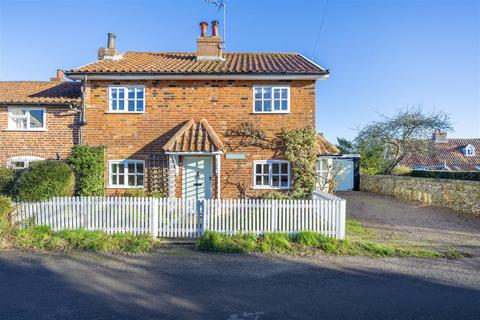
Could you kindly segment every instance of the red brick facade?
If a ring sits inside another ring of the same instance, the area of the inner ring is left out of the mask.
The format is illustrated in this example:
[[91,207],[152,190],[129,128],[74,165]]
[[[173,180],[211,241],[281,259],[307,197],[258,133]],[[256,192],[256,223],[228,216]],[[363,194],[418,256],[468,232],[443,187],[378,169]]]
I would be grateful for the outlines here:
[[[225,132],[229,129],[235,128],[243,122],[252,122],[265,131],[270,137],[278,133],[283,129],[292,129],[315,125],[315,80],[272,81],[236,80],[179,80],[117,81],[89,80],[87,84],[85,119],[87,123],[83,128],[83,142],[87,144],[107,146],[107,160],[135,159],[146,160],[149,155],[162,153],[162,147],[186,121],[193,119],[198,122],[203,118],[207,119],[225,146],[224,153],[235,147],[235,142],[225,136]],[[267,150],[254,147],[247,147],[233,152],[245,152],[246,160],[227,160],[225,154],[221,155],[221,196],[226,199],[240,196],[239,186],[246,187],[246,197],[258,195],[259,191],[252,189],[252,161],[273,159],[280,157],[274,150]],[[290,113],[282,114],[253,114],[253,85],[290,85]],[[116,84],[145,85],[145,112],[136,114],[108,112],[108,86]],[[181,166],[176,181],[176,195],[181,197]],[[214,162],[212,182],[213,191],[212,195],[216,196],[215,160]],[[119,189],[109,189],[109,193],[115,193]],[[108,185],[108,167],[105,180]],[[183,161],[180,156],[180,166]]]
[[47,159],[65,159],[71,151],[72,146],[78,142],[78,128],[77,123],[78,117],[78,113],[74,113],[67,107],[62,107],[43,105],[46,109],[46,131],[12,131],[8,130],[8,106],[0,106],[0,165],[5,166],[10,158],[21,156],[32,156]]

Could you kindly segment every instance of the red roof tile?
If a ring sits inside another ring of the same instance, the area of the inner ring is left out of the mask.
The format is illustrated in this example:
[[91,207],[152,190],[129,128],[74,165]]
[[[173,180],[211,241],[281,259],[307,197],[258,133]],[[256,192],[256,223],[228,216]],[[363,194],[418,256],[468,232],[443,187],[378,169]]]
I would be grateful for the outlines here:
[[126,52],[117,59],[100,60],[84,66],[67,71],[67,75],[73,73],[117,73],[121,72],[136,73],[193,73],[197,74],[220,73],[234,74],[249,73],[273,73],[328,74],[328,71],[322,68],[299,54],[287,53],[224,53],[224,60],[197,60],[196,53],[178,52]]
[[0,102],[5,104],[12,103],[34,103],[47,104],[51,103],[58,104],[73,104],[80,103],[81,91],[79,82],[44,81],[5,81],[0,83]]
[[215,132],[206,119],[203,119],[197,123],[192,119],[185,123],[183,127],[178,130],[164,146],[163,149],[168,152],[212,152],[221,151],[223,144]]

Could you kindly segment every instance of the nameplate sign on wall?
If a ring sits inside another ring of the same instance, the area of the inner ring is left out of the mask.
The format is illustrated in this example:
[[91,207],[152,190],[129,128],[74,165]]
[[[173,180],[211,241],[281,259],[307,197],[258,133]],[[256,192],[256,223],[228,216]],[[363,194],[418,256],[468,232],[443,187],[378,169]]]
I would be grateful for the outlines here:
[[246,157],[245,153],[226,153],[226,159],[233,160],[244,160]]

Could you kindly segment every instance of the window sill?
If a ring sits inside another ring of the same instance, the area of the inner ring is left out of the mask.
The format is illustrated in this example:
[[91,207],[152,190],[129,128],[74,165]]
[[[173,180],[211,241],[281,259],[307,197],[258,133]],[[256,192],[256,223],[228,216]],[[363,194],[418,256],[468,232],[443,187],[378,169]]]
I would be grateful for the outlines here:
[[138,111],[125,112],[121,111],[107,111],[109,112],[104,112],[104,114],[138,114],[136,115],[141,114],[145,114],[145,111],[142,112]]
[[279,114],[289,114],[292,112],[288,111],[283,111],[267,112],[254,111],[251,113],[256,114],[274,114],[272,115]]
[[253,188],[251,189],[258,190],[289,190],[292,188],[288,187],[278,187],[262,186],[253,186]]
[[112,186],[110,185],[105,188],[107,189],[143,189],[146,187],[142,186],[135,187],[133,186]]
[[14,132],[45,132],[49,130],[47,129],[3,129],[3,131]]

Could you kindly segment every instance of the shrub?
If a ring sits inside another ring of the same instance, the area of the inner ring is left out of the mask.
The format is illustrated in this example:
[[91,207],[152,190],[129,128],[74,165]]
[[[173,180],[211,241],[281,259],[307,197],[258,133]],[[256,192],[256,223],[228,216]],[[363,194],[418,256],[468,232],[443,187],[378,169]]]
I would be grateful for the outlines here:
[[204,235],[197,241],[196,247],[201,250],[219,252],[242,253],[249,253],[254,251],[256,247],[256,237],[251,234],[239,234],[232,236],[225,235],[218,233],[210,231],[206,231]]
[[285,192],[281,192],[274,190],[266,192],[262,195],[262,199],[273,200],[280,200],[291,199],[289,193]]
[[258,240],[258,250],[261,252],[268,253],[272,252],[277,253],[283,253],[291,251],[292,249],[291,243],[290,243],[288,234],[284,233],[267,233],[260,236]]
[[471,181],[480,181],[480,172],[471,171],[444,171],[422,170],[412,170],[409,176],[416,177],[430,178],[445,179],[470,180]]
[[400,175],[398,176],[410,175],[412,171],[412,169],[408,167],[401,165],[399,165],[393,169],[393,175]]
[[21,173],[15,183],[15,194],[18,199],[22,201],[37,201],[46,200],[55,196],[72,196],[74,191],[74,175],[72,169],[65,163],[58,161],[48,161],[40,161],[32,162],[29,168]]
[[8,197],[4,196],[0,196],[0,248],[7,241],[9,241],[13,234],[13,229],[10,218],[10,214],[13,209],[13,205],[12,200]]
[[76,145],[73,149],[68,159],[68,163],[70,164],[74,171],[76,179],[76,194],[83,196],[100,196],[104,195],[104,174],[105,166],[104,162],[105,146]]
[[9,168],[1,167],[0,168],[0,194],[9,195],[11,195],[13,190],[14,181],[15,181],[16,174],[15,170]]

